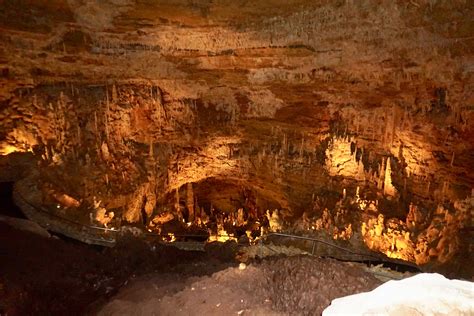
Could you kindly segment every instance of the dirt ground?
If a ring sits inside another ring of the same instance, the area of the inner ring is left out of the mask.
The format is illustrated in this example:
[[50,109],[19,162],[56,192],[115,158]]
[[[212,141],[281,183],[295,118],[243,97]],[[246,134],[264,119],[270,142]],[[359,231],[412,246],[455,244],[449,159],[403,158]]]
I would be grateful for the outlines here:
[[100,311],[98,315],[318,315],[327,307],[334,298],[371,290],[381,283],[358,266],[329,259],[322,259],[304,256],[273,258],[253,263],[243,269],[234,266],[218,272],[210,276],[196,277],[185,279],[178,275],[148,275],[127,286]]

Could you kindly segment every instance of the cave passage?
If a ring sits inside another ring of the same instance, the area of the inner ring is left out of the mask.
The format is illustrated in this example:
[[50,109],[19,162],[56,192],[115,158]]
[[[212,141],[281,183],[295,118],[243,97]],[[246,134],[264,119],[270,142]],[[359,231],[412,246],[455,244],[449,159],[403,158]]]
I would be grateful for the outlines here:
[[13,196],[13,192],[14,182],[0,182],[0,215],[18,218],[27,219],[19,207],[14,203]]

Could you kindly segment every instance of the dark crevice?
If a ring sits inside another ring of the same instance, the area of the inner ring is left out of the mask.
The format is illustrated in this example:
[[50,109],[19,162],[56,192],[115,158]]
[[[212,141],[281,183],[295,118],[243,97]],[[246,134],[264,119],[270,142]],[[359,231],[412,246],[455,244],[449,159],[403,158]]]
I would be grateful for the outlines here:
[[17,207],[13,200],[13,194],[12,196],[13,190],[14,182],[0,182],[0,215],[18,218],[26,219],[25,215],[22,212],[18,206]]

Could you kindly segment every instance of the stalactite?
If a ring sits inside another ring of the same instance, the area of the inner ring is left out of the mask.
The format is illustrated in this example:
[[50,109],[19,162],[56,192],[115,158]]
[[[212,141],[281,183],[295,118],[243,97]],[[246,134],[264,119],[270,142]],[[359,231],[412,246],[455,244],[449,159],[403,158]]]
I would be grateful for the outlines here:
[[377,188],[382,191],[383,187],[385,172],[385,158],[382,158],[382,164],[380,165],[379,172],[379,179],[377,184]]
[[304,144],[305,140],[304,139],[304,135],[303,133],[301,144],[299,154],[301,158],[303,155],[304,148]]
[[394,142],[397,125],[397,114],[395,106],[392,106],[392,111],[391,128],[391,132],[390,147],[392,147]]
[[443,181],[443,183],[441,193],[441,199],[442,201],[445,200],[447,193],[449,189],[449,181]]
[[77,126],[77,144],[80,148],[82,143],[81,136],[81,129],[78,121]]
[[106,86],[106,108],[104,116],[105,122],[105,130],[106,140],[108,143],[109,139],[109,116],[110,108],[108,90]]
[[149,157],[153,157],[154,155],[153,145],[153,141],[152,137],[150,137],[149,146]]
[[179,190],[177,187],[175,190],[175,203],[174,207],[177,215],[178,215],[179,220],[182,220],[182,215],[180,207],[180,199]]
[[106,161],[110,160],[109,148],[108,147],[106,142],[103,142],[101,146],[101,157],[102,157],[104,161]]
[[117,102],[118,100],[118,95],[117,90],[115,84],[113,84],[112,87],[112,100],[113,102]]
[[94,130],[95,132],[96,138],[98,134],[98,126],[97,117],[97,113],[98,112],[94,111],[94,126],[95,130]]
[[194,198],[193,185],[190,181],[186,186],[186,206],[188,210],[188,221],[191,222],[195,222],[195,211]]

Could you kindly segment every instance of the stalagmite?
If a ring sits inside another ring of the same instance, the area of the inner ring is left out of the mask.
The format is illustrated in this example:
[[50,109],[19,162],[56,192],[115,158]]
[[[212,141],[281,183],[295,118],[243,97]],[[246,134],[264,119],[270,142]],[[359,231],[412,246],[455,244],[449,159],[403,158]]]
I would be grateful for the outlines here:
[[395,188],[392,183],[391,178],[391,170],[390,157],[388,157],[387,160],[385,172],[384,183],[384,194],[390,196],[395,196],[397,192]]

